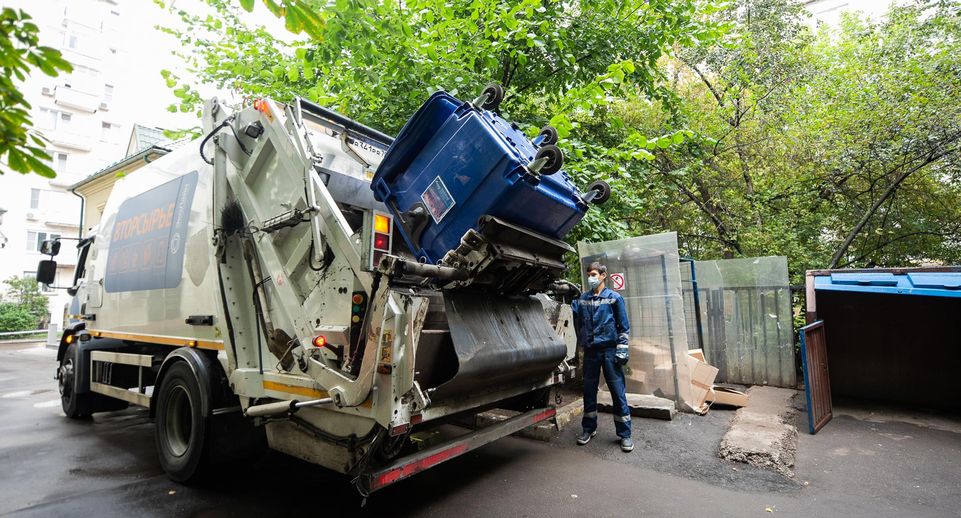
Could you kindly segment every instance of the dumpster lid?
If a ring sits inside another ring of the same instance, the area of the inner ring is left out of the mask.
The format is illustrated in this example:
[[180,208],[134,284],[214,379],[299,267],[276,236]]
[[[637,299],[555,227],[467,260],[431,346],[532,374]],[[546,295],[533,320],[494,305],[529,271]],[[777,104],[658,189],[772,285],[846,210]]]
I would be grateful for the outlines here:
[[831,273],[830,278],[832,284],[872,286],[898,286],[898,281],[893,273]]
[[902,295],[929,296],[961,298],[961,272],[925,272],[915,271],[911,272],[832,272],[827,275],[814,275],[815,290],[828,291],[842,291]]
[[907,276],[912,285],[919,288],[938,288],[952,290],[961,290],[961,273],[948,273],[940,272],[920,273],[908,273]]

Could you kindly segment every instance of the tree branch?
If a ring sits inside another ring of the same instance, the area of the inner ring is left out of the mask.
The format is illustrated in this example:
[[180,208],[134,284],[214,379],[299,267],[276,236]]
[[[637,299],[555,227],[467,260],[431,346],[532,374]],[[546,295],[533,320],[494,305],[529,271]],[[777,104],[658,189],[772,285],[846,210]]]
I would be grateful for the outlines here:
[[[940,143],[938,147],[930,150],[921,163],[900,173],[868,210],[856,225],[850,230],[845,239],[833,256],[828,269],[836,268],[841,259],[857,236],[876,212],[889,197],[893,195],[903,181],[916,172],[950,154],[956,152],[959,148],[944,149],[944,145],[953,143],[961,137],[961,133],[957,133],[944,142]],[[906,162],[895,167],[888,174],[892,173],[910,162]]]

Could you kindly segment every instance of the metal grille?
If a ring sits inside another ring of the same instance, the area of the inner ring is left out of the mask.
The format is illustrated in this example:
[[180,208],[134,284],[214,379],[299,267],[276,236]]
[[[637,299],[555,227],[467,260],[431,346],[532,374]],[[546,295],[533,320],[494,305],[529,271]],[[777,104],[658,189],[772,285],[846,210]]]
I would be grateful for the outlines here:
[[816,434],[832,417],[832,407],[830,383],[827,360],[825,332],[823,321],[817,321],[800,329],[802,362],[805,381],[809,429],[809,433]]

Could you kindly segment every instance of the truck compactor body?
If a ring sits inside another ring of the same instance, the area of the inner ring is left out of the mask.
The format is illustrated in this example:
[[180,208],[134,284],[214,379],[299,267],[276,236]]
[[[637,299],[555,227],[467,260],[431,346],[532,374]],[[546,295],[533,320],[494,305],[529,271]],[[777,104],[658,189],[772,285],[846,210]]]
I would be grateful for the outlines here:
[[[481,260],[498,262],[498,271],[528,271],[540,276],[536,289],[505,290],[470,282],[471,271],[441,264],[425,264],[410,253],[390,210],[374,198],[369,182],[393,139],[317,105],[298,100],[285,105],[266,99],[233,113],[214,99],[205,105],[203,140],[182,147],[117,181],[99,223],[80,243],[73,308],[59,347],[57,375],[65,414],[75,418],[132,404],[146,406],[155,418],[158,456],[165,471],[175,481],[191,481],[221,461],[242,456],[263,445],[349,475],[365,494],[554,415],[546,391],[571,376],[574,336],[569,306],[544,294],[564,285],[545,281],[559,278],[568,245],[498,218],[486,218],[470,249]],[[523,410],[516,418],[418,450],[410,436],[461,415],[497,406]],[[478,239],[495,239],[513,252],[485,258]]]

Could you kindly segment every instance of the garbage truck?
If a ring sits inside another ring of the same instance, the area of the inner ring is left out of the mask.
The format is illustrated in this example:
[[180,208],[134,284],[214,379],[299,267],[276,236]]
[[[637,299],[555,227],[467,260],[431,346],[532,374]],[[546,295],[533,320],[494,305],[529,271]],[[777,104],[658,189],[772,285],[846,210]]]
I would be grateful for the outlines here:
[[[470,103],[436,93],[394,138],[301,98],[285,104],[262,98],[234,112],[215,98],[204,104],[203,137],[116,181],[98,225],[79,242],[73,304],[58,348],[56,374],[65,415],[73,419],[136,405],[148,408],[156,427],[156,447],[163,470],[176,482],[194,481],[225,460],[240,459],[265,446],[345,474],[365,495],[555,415],[547,391],[573,376],[574,332],[570,307],[562,302],[577,288],[563,280],[565,254],[573,251],[561,239],[593,203],[610,195],[604,184],[580,193],[560,169],[563,159],[551,127],[532,140],[495,112],[504,92],[494,85]],[[428,445],[410,440],[418,433],[494,407],[519,409],[517,416]],[[60,242],[45,242],[37,280],[50,283]]]

